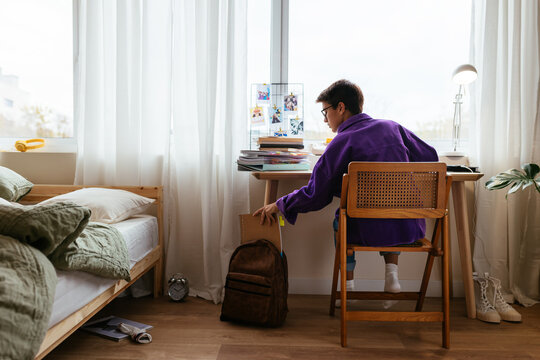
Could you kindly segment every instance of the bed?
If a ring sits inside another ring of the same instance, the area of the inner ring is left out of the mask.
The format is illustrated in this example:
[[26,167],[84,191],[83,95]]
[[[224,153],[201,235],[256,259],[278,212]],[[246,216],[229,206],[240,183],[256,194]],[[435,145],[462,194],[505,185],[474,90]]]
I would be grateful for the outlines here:
[[156,216],[139,215],[112,225],[120,231],[126,240],[131,264],[130,273],[131,280],[112,280],[81,272],[69,272],[57,270],[58,280],[53,308],[47,332],[35,359],[41,359],[45,356],[99,311],[149,270],[154,269],[154,284],[153,293],[155,298],[162,293],[163,239],[163,216],[162,187],[79,186],[63,185],[34,185],[31,191],[19,201],[23,204],[34,204],[56,196],[72,192],[83,188],[98,187],[124,190],[155,200],[152,211]]

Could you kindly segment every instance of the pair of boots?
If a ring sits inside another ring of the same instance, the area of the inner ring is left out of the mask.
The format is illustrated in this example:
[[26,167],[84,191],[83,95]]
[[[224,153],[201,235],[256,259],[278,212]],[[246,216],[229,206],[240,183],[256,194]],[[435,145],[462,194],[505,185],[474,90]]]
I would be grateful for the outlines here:
[[[390,263],[385,264],[385,278],[384,291],[391,293],[401,293],[401,288],[398,277],[398,265]],[[346,285],[347,291],[354,291],[354,280],[347,280]],[[383,308],[387,309],[398,301],[387,300],[383,302]],[[341,300],[337,298],[336,302],[336,306],[338,309],[341,305]],[[357,300],[348,300],[348,304],[353,303]]]
[[513,307],[506,303],[502,295],[500,280],[490,276],[488,273],[484,273],[484,277],[480,276],[475,272],[473,275],[475,295],[477,315],[477,319],[491,323],[500,323],[501,320],[512,322],[521,322],[521,315]]

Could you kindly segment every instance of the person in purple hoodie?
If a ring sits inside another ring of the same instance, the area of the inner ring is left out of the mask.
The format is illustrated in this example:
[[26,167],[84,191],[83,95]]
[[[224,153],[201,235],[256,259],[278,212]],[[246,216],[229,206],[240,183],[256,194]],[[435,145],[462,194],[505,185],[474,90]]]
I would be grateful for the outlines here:
[[[279,211],[289,223],[294,224],[298,214],[319,210],[331,203],[334,196],[340,198],[343,173],[347,173],[348,165],[351,161],[395,162],[434,162],[439,160],[434,148],[427,144],[410,131],[394,121],[374,119],[362,112],[364,98],[361,89],[356,85],[346,80],[340,80],[333,83],[318,96],[317,102],[321,103],[324,120],[336,135],[314,167],[308,184],[280,198],[274,203],[264,206],[253,213],[254,217],[260,215],[262,224],[267,220],[271,223],[275,220],[274,215]],[[360,219],[348,219],[347,233],[349,243],[376,246],[390,246],[412,243],[425,236],[425,219]],[[386,265],[386,270],[384,291],[396,293],[401,291],[398,276],[398,252],[382,252]],[[347,290],[354,290],[353,273],[356,263],[353,255],[347,258]],[[334,231],[337,231],[339,210],[337,209],[333,223]]]

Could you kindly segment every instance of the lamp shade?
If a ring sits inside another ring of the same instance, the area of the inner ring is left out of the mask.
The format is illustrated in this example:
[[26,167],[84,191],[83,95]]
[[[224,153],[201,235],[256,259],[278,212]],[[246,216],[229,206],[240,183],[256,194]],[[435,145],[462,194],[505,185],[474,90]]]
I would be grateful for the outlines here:
[[457,67],[453,73],[452,78],[455,83],[462,85],[468,84],[476,80],[477,76],[477,70],[473,65],[469,64],[464,64]]

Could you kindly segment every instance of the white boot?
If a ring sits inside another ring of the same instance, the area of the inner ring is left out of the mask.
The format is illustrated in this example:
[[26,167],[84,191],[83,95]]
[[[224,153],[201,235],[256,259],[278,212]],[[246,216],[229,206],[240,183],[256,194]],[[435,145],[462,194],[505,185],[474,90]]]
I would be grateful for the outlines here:
[[[350,291],[354,291],[355,287],[354,286],[354,280],[346,280],[346,288],[348,292]],[[336,300],[336,308],[340,308],[341,306],[341,299],[339,298],[337,299]],[[356,302],[358,300],[348,300],[347,304],[349,305]]]
[[398,277],[398,268],[397,264],[389,263],[385,265],[385,280],[384,291],[391,293],[401,293],[401,288]]
[[478,276],[477,273],[473,273],[476,306],[477,316],[478,319],[486,322],[493,323],[500,323],[501,318],[499,314],[495,309],[488,299],[487,294],[488,285],[489,283],[487,279]]
[[495,309],[499,314],[502,320],[510,322],[521,322],[522,318],[520,313],[519,313],[511,306],[505,301],[502,295],[501,291],[501,287],[500,280],[496,278],[492,277],[487,273],[485,273],[485,279],[489,281],[487,293],[488,298]]

